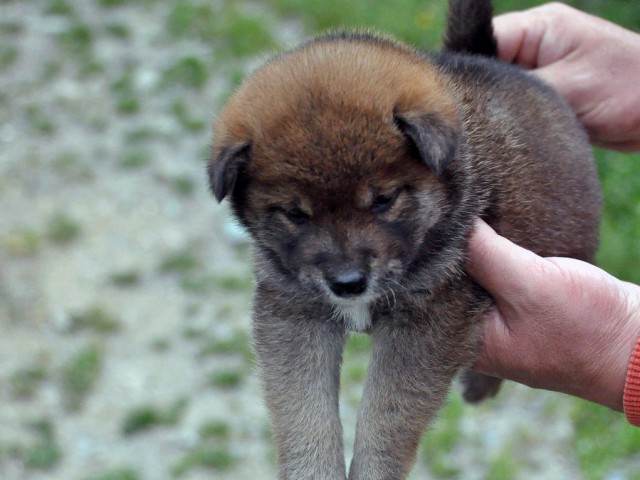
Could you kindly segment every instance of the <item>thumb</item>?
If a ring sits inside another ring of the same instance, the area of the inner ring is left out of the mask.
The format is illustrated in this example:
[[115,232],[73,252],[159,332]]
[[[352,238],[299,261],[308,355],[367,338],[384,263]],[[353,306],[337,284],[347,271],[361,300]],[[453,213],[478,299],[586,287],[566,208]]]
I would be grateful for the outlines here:
[[538,290],[540,282],[544,283],[544,272],[554,268],[553,264],[499,235],[483,221],[478,219],[475,226],[469,245],[470,258],[467,264],[467,271],[476,281],[488,291],[497,302],[503,306],[509,305],[513,299],[518,299],[519,303],[533,298]]

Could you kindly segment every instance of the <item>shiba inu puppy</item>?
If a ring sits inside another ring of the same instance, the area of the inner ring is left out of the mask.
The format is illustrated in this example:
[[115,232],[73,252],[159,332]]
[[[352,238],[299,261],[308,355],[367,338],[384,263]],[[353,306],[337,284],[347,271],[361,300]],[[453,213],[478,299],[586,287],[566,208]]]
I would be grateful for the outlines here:
[[[342,431],[338,408],[339,375],[343,346],[349,331],[368,332],[373,338],[372,354],[357,423],[355,447],[348,478],[362,480],[405,478],[414,462],[419,439],[445,399],[454,376],[471,365],[479,342],[479,327],[492,299],[464,273],[467,244],[475,216],[483,218],[501,234],[541,255],[569,256],[590,261],[596,249],[600,207],[599,187],[587,138],[568,107],[547,87],[528,74],[490,58],[496,56],[489,0],[452,0],[444,50],[439,54],[425,54],[383,37],[359,33],[329,34],[275,57],[249,77],[224,108],[215,124],[212,160],[208,168],[212,191],[219,202],[229,196],[235,214],[253,238],[257,287],[254,306],[254,340],[277,445],[281,479],[346,479]],[[464,376],[466,398],[475,402],[495,393],[500,381],[470,372]]]

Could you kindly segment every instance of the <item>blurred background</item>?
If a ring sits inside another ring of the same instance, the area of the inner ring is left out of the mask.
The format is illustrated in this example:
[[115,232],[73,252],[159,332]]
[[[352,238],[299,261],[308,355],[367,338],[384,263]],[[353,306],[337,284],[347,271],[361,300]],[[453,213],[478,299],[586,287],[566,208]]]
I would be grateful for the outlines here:
[[[439,48],[446,11],[445,0],[244,0],[0,0],[0,479],[48,479],[75,480],[276,479],[272,441],[250,350],[249,313],[252,286],[249,246],[229,222],[226,207],[217,205],[208,193],[204,168],[211,140],[209,130],[216,111],[243,77],[272,53],[313,33],[340,26],[364,26],[391,33],[422,48]],[[474,409],[463,404],[454,390],[444,411],[422,444],[413,479],[640,479],[640,430],[628,426],[621,415],[573,398],[508,384],[496,399]],[[617,276],[640,284],[640,155],[595,151],[606,197],[599,264]],[[342,412],[347,446],[352,442],[355,415],[367,362],[368,338],[356,335],[349,342],[343,371]],[[640,7],[635,0],[584,0],[567,3],[635,30],[640,29]],[[495,1],[497,13],[541,3],[530,1]]]

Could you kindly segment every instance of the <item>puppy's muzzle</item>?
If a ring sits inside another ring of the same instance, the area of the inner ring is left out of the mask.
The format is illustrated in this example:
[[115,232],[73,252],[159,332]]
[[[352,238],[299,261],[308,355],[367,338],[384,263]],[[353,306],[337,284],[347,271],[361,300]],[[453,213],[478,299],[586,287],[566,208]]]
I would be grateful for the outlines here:
[[366,291],[368,284],[368,277],[365,271],[355,268],[351,268],[326,276],[326,281],[329,287],[334,294],[343,298],[359,296]]

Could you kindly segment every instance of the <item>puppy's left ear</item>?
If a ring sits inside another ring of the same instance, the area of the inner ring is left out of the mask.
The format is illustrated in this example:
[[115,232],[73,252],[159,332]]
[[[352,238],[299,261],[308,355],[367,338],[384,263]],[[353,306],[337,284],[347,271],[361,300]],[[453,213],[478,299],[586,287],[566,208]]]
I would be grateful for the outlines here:
[[421,158],[438,177],[445,171],[455,156],[458,140],[458,132],[433,113],[417,112],[408,112],[394,115],[394,121],[401,132],[405,135],[415,148]]
[[247,142],[218,148],[214,147],[213,157],[207,168],[211,190],[219,203],[229,194],[233,191],[240,170],[244,164],[248,161],[249,157],[250,144]]

